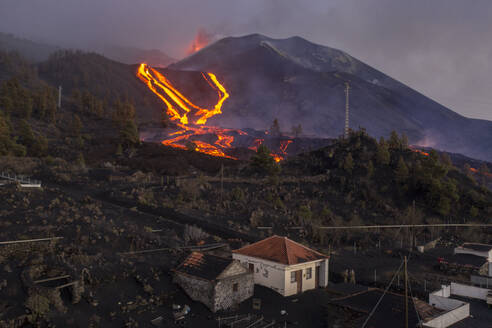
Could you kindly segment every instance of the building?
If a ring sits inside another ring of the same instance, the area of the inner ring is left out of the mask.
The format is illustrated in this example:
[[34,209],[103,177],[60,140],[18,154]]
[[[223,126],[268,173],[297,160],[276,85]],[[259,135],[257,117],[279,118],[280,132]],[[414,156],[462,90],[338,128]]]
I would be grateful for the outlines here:
[[454,252],[456,253],[454,254],[468,254],[477,256],[485,258],[488,262],[492,262],[492,245],[481,244],[475,243],[464,243],[464,244],[460,246],[455,248]]
[[193,252],[174,270],[174,282],[180,286],[192,300],[200,302],[204,304],[213,312],[224,310],[236,305],[253,296],[254,288],[253,274],[236,260],[223,258],[198,252]]
[[492,245],[473,243],[465,243],[460,246],[455,248],[454,253],[457,254],[462,254],[473,255],[477,257],[482,258],[486,263],[482,264],[478,272],[479,275],[492,277]]
[[[354,314],[354,322],[349,326],[362,327],[365,322],[365,327],[404,327],[405,319],[405,296],[400,294],[389,292],[374,288],[370,288],[365,290],[355,290],[351,293],[344,293],[344,296],[332,299],[330,303],[350,313]],[[408,315],[408,327],[418,327],[422,325],[425,327],[442,327],[434,324],[436,319],[443,315],[446,312],[415,298],[408,297],[407,302],[409,308]]]
[[292,295],[320,287],[326,287],[328,283],[329,257],[316,251],[304,246],[285,237],[277,236],[273,236],[266,239],[233,251],[233,258],[239,261],[253,273],[255,283],[272,289],[284,296],[288,296]]
[[487,296],[492,290],[470,285],[452,282],[450,285],[442,285],[440,290],[434,292],[429,294],[429,304],[443,311],[444,312],[430,321],[423,327],[435,327],[466,328],[470,327],[479,328],[487,328],[491,327],[492,317],[492,311],[488,310],[487,300]]

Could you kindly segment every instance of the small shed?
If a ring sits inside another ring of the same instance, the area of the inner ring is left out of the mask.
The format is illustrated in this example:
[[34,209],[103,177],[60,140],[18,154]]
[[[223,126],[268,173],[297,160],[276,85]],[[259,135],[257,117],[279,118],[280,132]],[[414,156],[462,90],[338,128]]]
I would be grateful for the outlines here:
[[253,296],[254,288],[254,284],[253,273],[239,263],[239,261],[229,258],[224,258],[199,252],[192,252],[178,267],[174,269],[174,282],[180,286],[192,300],[201,302],[205,305],[213,312],[224,310],[236,305]]

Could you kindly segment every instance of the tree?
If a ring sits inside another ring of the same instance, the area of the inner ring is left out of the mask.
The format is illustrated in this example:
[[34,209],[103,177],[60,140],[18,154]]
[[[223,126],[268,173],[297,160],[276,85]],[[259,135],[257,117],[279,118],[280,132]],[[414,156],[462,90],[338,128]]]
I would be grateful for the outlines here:
[[405,162],[402,157],[400,155],[396,170],[395,171],[395,177],[396,181],[401,182],[403,182],[408,178],[409,172],[408,168]]
[[295,138],[299,137],[302,133],[303,132],[301,124],[296,125],[292,126],[292,134],[293,134]]
[[390,136],[388,143],[389,143],[389,148],[392,149],[400,149],[401,147],[401,142],[398,135],[396,131],[392,130]]
[[79,167],[84,168],[85,168],[85,160],[83,154],[80,152],[79,152],[76,159],[76,163]]
[[481,181],[482,185],[484,185],[486,184],[487,176],[489,175],[489,171],[488,166],[484,163],[482,163],[479,169],[479,173],[481,177]]
[[388,149],[388,145],[387,144],[382,137],[381,137],[377,150],[376,158],[378,163],[382,165],[388,165],[390,161],[390,153]]
[[442,153],[441,156],[441,162],[444,166],[448,167],[452,167],[453,165],[450,156],[446,153]]
[[74,136],[79,136],[82,128],[83,126],[79,116],[76,114],[74,114],[72,120],[72,131]]
[[117,156],[121,156],[123,153],[122,145],[120,144],[117,145],[116,154]]
[[122,124],[122,125],[120,129],[120,140],[121,144],[125,147],[131,147],[136,145],[139,144],[139,138],[138,129],[136,125],[133,121],[127,121]]
[[369,179],[371,179],[372,178],[374,174],[374,169],[375,171],[374,167],[373,162],[370,160],[367,165],[367,173],[366,177]]
[[19,130],[20,142],[24,145],[29,149],[34,144],[35,140],[35,138],[33,132],[29,123],[25,120],[21,120],[19,123]]
[[404,133],[402,133],[400,145],[401,146],[401,150],[405,150],[408,149],[409,145],[409,143],[407,135]]
[[343,165],[343,169],[349,173],[350,174],[351,174],[354,167],[354,163],[353,158],[351,154],[352,153],[348,153],[344,160]]
[[281,133],[279,123],[277,118],[275,118],[270,128],[270,135],[277,137],[281,135]]
[[280,170],[279,166],[271,155],[270,151],[265,145],[261,144],[258,148],[256,153],[251,159],[250,165],[252,169],[258,173],[263,174],[271,174],[269,175],[277,174]]
[[304,225],[312,220],[312,213],[310,207],[307,205],[304,205],[300,206],[297,212],[298,216],[298,223]]

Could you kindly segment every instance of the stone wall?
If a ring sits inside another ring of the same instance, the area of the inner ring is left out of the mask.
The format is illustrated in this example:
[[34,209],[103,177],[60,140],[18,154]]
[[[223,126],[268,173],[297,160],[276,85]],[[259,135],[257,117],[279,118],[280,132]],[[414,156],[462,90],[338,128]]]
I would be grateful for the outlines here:
[[186,293],[192,300],[200,302],[207,306],[210,310],[214,312],[214,287],[212,282],[200,279],[177,272],[176,272],[174,276],[174,282],[178,284]]
[[[239,304],[249,298],[253,296],[254,290],[254,281],[253,274],[248,272],[243,274],[221,279],[216,282],[215,289],[215,297],[214,308],[211,310],[214,312],[232,307]],[[237,284],[237,290],[234,290],[234,285]]]

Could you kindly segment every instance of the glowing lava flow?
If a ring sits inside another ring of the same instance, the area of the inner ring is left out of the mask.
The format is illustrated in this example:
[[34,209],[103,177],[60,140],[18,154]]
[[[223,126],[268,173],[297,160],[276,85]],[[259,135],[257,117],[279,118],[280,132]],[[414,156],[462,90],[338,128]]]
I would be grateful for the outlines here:
[[[240,130],[226,129],[205,125],[208,119],[214,116],[222,113],[221,109],[224,103],[229,97],[229,95],[225,87],[220,83],[215,75],[211,73],[201,73],[204,80],[217,92],[219,99],[212,109],[203,108],[196,105],[175,88],[172,84],[163,74],[143,63],[139,67],[137,73],[138,78],[146,84],[150,90],[162,100],[166,107],[166,112],[172,121],[175,121],[178,130],[168,135],[170,137],[160,142],[164,145],[182,149],[188,149],[193,148],[197,151],[215,156],[237,159],[226,154],[224,150],[233,148],[234,136],[231,134],[242,135],[247,135],[247,133]],[[272,153],[271,156],[278,162],[284,159],[288,145],[293,142],[291,140],[281,141],[280,149],[281,154]],[[209,140],[210,135],[215,135],[216,139],[213,143],[204,142],[203,140],[190,139],[190,137],[203,136]],[[259,145],[263,144],[264,139],[256,139],[253,146],[248,148],[256,151]]]
[[[181,129],[171,134],[172,138],[162,141],[162,144],[176,148],[187,149],[186,143],[191,136],[204,135],[215,135],[218,139],[212,144],[197,140],[190,141],[196,146],[196,150],[210,155],[230,158],[235,159],[225,154],[224,149],[232,148],[232,144],[234,137],[225,133],[235,132],[239,134],[246,134],[239,130],[223,129],[216,127],[204,126],[208,119],[213,116],[222,113],[221,110],[222,105],[229,96],[224,86],[220,83],[215,75],[211,73],[201,74],[207,83],[218,92],[219,99],[213,109],[208,109],[200,107],[194,104],[173,86],[171,83],[163,74],[143,63],[142,62],[137,72],[137,76],[147,85],[149,89],[161,99],[166,106],[166,111],[172,121],[180,121],[176,125]],[[177,107],[173,106],[173,103],[177,105]]]

